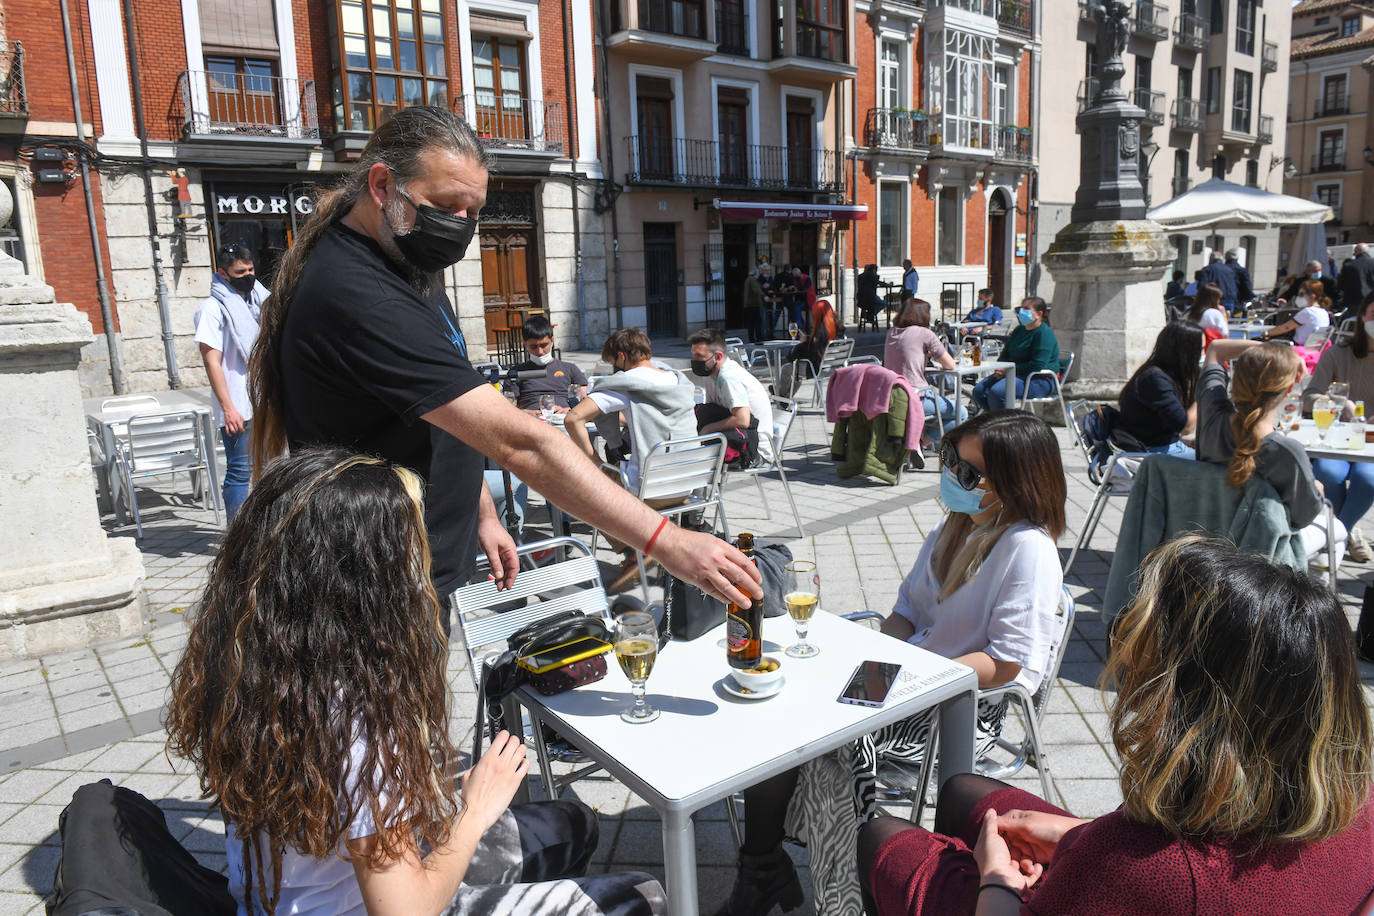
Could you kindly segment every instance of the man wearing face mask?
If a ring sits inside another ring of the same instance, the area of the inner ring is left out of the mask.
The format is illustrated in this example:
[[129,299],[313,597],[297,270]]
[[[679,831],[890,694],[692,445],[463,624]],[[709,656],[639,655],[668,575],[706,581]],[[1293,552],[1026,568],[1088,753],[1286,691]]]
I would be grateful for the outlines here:
[[761,461],[771,461],[773,452],[770,434],[773,427],[772,405],[767,390],[744,366],[726,356],[725,336],[716,328],[705,328],[694,333],[687,339],[691,349],[691,370],[693,382],[705,391],[705,403],[697,406],[698,434],[723,433],[736,456],[730,460],[743,468]]
[[[565,414],[572,405],[573,398],[579,400],[586,395],[587,378],[580,368],[571,363],[553,358],[553,328],[547,317],[535,314],[524,321],[522,335],[528,359],[513,368],[518,377],[508,384],[513,386],[518,407],[534,414],[540,413],[540,397],[545,394],[553,394],[556,413]],[[521,374],[541,371],[546,372],[543,378],[519,378]]]
[[227,243],[216,251],[216,271],[212,279],[210,296],[202,303],[195,316],[195,335],[214,397],[212,405],[225,453],[225,466],[222,490],[227,518],[231,521],[250,490],[252,465],[249,453],[249,442],[253,411],[247,385],[248,360],[259,333],[260,308],[270,292],[256,279],[252,253],[241,243]]
[[757,572],[743,555],[714,538],[678,529],[597,471],[563,433],[511,406],[469,363],[466,341],[445,290],[445,272],[466,254],[487,189],[489,154],[468,123],[442,107],[415,106],[402,109],[374,133],[353,168],[334,189],[322,195],[279,266],[252,366],[255,466],[286,450],[327,443],[377,455],[417,471],[426,480],[425,519],[431,548],[433,585],[443,600],[473,576],[476,554],[485,552],[498,587],[512,584],[517,570],[514,544],[498,517],[483,478],[484,455],[557,503],[559,507],[654,557],[673,573],[727,600],[761,595]]

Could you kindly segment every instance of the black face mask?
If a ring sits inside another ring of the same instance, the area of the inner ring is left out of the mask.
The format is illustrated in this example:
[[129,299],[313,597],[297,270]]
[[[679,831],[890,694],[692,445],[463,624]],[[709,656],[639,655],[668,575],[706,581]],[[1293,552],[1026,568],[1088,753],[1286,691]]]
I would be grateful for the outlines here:
[[398,187],[396,192],[415,209],[416,213],[411,230],[405,234],[397,234],[387,219],[388,227],[392,229],[395,243],[408,263],[424,273],[432,273],[450,266],[463,258],[477,226],[477,221],[469,217],[455,216],[435,207],[417,204]]
[[713,372],[715,368],[714,362],[710,364],[705,360],[692,359],[690,363],[693,374],[699,377],[709,377]]
[[248,273],[238,277],[226,277],[225,279],[228,285],[238,293],[246,298],[250,296],[255,288],[256,280],[254,273]]

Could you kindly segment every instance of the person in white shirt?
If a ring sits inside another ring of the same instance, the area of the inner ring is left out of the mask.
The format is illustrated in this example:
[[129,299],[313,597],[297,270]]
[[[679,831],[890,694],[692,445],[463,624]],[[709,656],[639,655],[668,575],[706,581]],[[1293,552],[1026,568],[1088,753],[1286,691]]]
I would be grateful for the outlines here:
[[1201,326],[1205,330],[1214,332],[1207,335],[1209,339],[1225,339],[1229,337],[1229,322],[1225,312],[1221,307],[1222,291],[1216,284],[1206,283],[1198,288],[1192,304],[1185,317]]
[[216,251],[217,268],[212,280],[210,297],[201,304],[195,316],[195,335],[214,397],[212,406],[216,423],[220,429],[225,455],[225,466],[222,487],[226,514],[231,521],[250,489],[252,464],[250,452],[252,409],[247,383],[248,361],[258,335],[260,308],[270,291],[256,280],[253,254],[242,244],[229,242]]
[[[1017,681],[1033,693],[1049,673],[1054,621],[1062,590],[1062,569],[1055,542],[1065,529],[1066,484],[1058,441],[1043,420],[1022,411],[1005,409],[985,412],[946,433],[941,446],[940,500],[949,514],[929,535],[881,631],[974,668],[981,690]],[[855,839],[859,824],[875,813],[874,782],[878,755],[916,765],[923,759],[935,713],[929,710],[745,790],[745,840],[740,852],[740,870],[731,898],[721,914],[732,916],[767,912],[774,904],[801,900],[800,884],[782,843],[784,836],[796,837],[807,844],[817,911],[862,912],[855,869]],[[1006,710],[1005,703],[979,703],[977,715],[977,746],[980,756],[997,740]]]
[[[744,453],[751,465],[755,458],[766,463],[773,459],[772,429],[773,425],[772,404],[767,390],[746,368],[727,356],[724,336],[718,329],[705,328],[690,335],[692,381],[704,390],[706,405],[711,405],[716,409],[698,408],[698,434],[703,435],[720,432],[726,435],[727,444]],[[715,418],[722,408],[727,412],[723,417]]]
[[1322,294],[1322,286],[1319,280],[1310,280],[1303,283],[1298,296],[1293,301],[1293,305],[1297,310],[1289,320],[1275,327],[1263,335],[1263,339],[1270,339],[1291,333],[1294,344],[1303,347],[1313,332],[1330,327],[1331,323],[1331,300]]

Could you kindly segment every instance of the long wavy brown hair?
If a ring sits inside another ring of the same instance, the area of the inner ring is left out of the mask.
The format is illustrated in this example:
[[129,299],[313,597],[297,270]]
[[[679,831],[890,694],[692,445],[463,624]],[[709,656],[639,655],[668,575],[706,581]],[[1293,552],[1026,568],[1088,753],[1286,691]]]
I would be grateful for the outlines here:
[[1264,415],[1283,400],[1289,390],[1299,377],[1303,366],[1301,359],[1289,345],[1278,343],[1266,343],[1246,350],[1233,361],[1232,392],[1236,411],[1231,421],[1235,449],[1228,465],[1227,484],[1236,489],[1243,487],[1255,470],[1257,453],[1266,433],[1261,426]]
[[[445,842],[459,807],[449,773],[458,755],[448,735],[450,695],[446,679],[447,643],[440,625],[440,604],[430,580],[430,557],[423,520],[420,480],[410,471],[341,450],[307,450],[272,462],[232,522],[213,566],[184,654],[173,675],[167,745],[196,765],[204,794],[216,802],[242,842],[246,881],[244,897],[272,913],[280,896],[282,856],[287,846],[316,859],[336,854],[358,812],[368,810],[380,828],[373,865],[395,860],[419,838],[434,848]],[[353,769],[353,747],[362,753]]]
[[249,389],[253,406],[252,443],[254,478],[260,476],[266,461],[285,452],[287,445],[280,352],[285,320],[310,253],[326,230],[358,203],[367,189],[369,169],[378,162],[387,166],[402,187],[422,174],[422,155],[435,148],[463,155],[489,169],[493,158],[468,122],[447,109],[433,106],[414,106],[401,109],[373,133],[356,163],[339,184],[317,197],[311,216],[299,230],[278,265],[270,296],[261,307],[259,336],[249,362]]
[[1371,726],[1365,706],[1350,627],[1336,597],[1319,581],[1218,540],[1188,535],[1159,547],[1142,565],[1138,595],[1117,621],[1103,681],[1119,690],[1111,711],[1112,739],[1122,762],[1120,779],[1126,815],[1138,823],[1157,825],[1176,835],[1249,838],[1256,843],[1308,842],[1336,835],[1352,824],[1371,790]]

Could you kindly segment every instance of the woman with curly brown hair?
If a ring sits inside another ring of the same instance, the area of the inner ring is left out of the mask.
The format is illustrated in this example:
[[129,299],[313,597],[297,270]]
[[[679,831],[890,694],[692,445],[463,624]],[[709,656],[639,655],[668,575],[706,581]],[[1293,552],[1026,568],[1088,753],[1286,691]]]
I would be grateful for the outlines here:
[[212,570],[184,655],[173,674],[168,746],[197,765],[203,791],[218,804],[225,821],[230,886],[242,913],[394,914],[479,912],[648,914],[662,907],[662,890],[644,875],[581,877],[597,842],[597,817],[577,801],[509,807],[529,768],[521,741],[501,731],[480,761],[455,781],[461,757],[451,741],[447,651],[438,598],[432,586],[419,478],[407,469],[337,449],[297,452],[271,464],[231,525]]
[[[1323,488],[1315,478],[1305,447],[1295,439],[1275,432],[1275,423],[1284,401],[1305,372],[1301,358],[1286,344],[1224,339],[1211,345],[1197,387],[1197,459],[1228,466],[1227,483],[1238,490],[1255,474],[1273,486],[1288,512],[1291,528],[1302,531],[1309,560],[1319,560],[1326,547]],[[1336,519],[1334,532],[1337,554],[1333,561],[1339,565],[1346,541],[1346,529]],[[1232,361],[1229,395],[1225,362]]]
[[870,914],[1058,914],[1351,913],[1374,899],[1374,801],[1371,797],[1371,730],[1349,625],[1336,597],[1317,580],[1220,541],[1185,536],[1156,550],[1142,567],[1138,597],[1118,620],[1103,680],[1118,691],[1110,716],[1112,739],[1121,761],[1122,808],[1089,822],[1020,790],[977,775],[954,776],[941,790],[934,834],[889,817],[872,822],[860,837],[860,870],[871,888]]

